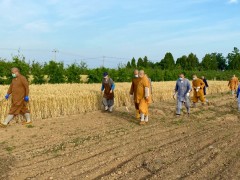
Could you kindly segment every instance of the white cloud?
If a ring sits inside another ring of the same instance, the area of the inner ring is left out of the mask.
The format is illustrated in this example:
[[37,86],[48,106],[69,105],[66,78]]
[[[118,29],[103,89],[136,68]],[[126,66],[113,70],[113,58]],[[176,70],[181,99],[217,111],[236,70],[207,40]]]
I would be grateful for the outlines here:
[[231,4],[237,4],[238,2],[238,0],[229,0],[228,2]]

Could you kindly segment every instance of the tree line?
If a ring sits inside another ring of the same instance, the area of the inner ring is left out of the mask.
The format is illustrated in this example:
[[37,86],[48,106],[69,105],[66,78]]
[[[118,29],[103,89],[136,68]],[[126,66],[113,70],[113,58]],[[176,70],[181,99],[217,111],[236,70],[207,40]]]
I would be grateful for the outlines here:
[[52,60],[48,62],[42,63],[34,61],[31,63],[27,63],[24,56],[14,56],[10,62],[0,58],[0,84],[9,84],[11,81],[11,74],[10,69],[13,67],[18,67],[21,71],[22,74],[28,77],[32,77],[31,83],[36,84],[40,84],[49,83],[53,84],[58,83],[82,83],[80,75],[88,75],[88,83],[99,83],[102,79],[102,73],[106,71],[109,72],[110,76],[117,82],[130,82],[132,77],[133,69],[143,69],[153,81],[165,81],[176,80],[178,74],[184,72],[189,79],[194,74],[200,76],[204,75],[207,79],[224,80],[228,80],[234,74],[240,77],[240,52],[238,48],[234,47],[233,51],[225,57],[220,53],[215,53],[207,54],[202,58],[201,62],[195,54],[191,53],[178,58],[175,60],[170,52],[166,53],[163,59],[158,62],[152,62],[146,57],[137,59],[133,58],[124,65],[120,65],[115,69],[102,67],[98,68],[90,69],[85,62],[75,63],[65,66],[63,62],[57,62]]

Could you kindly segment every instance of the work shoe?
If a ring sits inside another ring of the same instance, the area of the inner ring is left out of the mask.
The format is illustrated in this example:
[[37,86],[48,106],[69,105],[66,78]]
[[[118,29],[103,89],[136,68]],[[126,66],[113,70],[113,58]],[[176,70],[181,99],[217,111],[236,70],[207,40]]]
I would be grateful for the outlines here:
[[22,124],[23,125],[27,125],[32,124],[32,121],[28,122],[27,121],[23,121]]
[[141,125],[145,125],[147,123],[145,121],[141,121],[140,124]]
[[2,123],[0,123],[0,127],[2,128],[6,128],[8,126]]

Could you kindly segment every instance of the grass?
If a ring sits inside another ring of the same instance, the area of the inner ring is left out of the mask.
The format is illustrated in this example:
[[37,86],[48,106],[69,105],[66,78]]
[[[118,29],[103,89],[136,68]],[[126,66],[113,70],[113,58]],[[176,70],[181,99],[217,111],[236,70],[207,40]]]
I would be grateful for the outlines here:
[[34,128],[34,126],[30,124],[31,125],[26,125],[27,128]]
[[7,152],[11,153],[15,148],[15,146],[11,146],[13,147],[7,146],[9,147],[4,148]]

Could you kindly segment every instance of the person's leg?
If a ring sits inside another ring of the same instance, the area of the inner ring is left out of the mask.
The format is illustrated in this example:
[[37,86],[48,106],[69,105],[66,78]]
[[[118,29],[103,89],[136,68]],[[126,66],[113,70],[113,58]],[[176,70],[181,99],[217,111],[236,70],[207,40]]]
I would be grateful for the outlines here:
[[202,93],[199,98],[203,106],[204,104],[205,106],[205,101],[206,103],[204,95]]
[[148,107],[149,109],[149,104],[147,104],[147,109],[145,115],[145,119],[144,119],[147,124],[149,120],[149,112]]
[[186,98],[185,104],[186,110],[187,108],[187,113],[190,114],[190,102],[189,98]]
[[181,114],[182,104],[182,100],[181,102],[178,98],[177,102],[176,113],[176,115],[180,115]]
[[139,104],[140,103],[135,103],[136,115],[136,119],[139,119],[140,117]]
[[112,112],[113,111],[114,103],[114,99],[109,99],[108,102],[109,112]]
[[29,123],[31,122],[30,113],[25,113],[24,115],[26,119],[26,122]]
[[145,114],[147,114],[147,103],[145,99],[142,99],[140,103],[139,104],[140,117],[141,123],[140,121],[140,125],[144,125],[145,123]]
[[8,115],[2,124],[6,126],[7,126],[10,121],[14,118],[14,115],[10,114],[8,114]]
[[108,103],[106,98],[102,98],[104,99],[102,101],[105,108],[105,111],[109,110],[108,109]]
[[197,104],[198,100],[197,94],[194,94],[193,99],[193,108],[197,107],[196,106],[196,102]]

